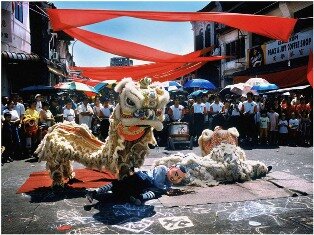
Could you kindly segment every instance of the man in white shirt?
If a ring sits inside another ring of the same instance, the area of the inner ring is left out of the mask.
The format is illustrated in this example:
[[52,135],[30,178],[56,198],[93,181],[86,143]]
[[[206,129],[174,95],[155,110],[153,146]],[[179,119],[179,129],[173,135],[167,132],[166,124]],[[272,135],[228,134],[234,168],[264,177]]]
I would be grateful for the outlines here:
[[205,105],[206,110],[205,117],[205,122],[204,120],[205,127],[203,128],[207,129],[207,128],[211,129],[212,118],[209,112],[210,110],[210,106],[212,102],[212,100],[209,100],[209,98],[207,94],[204,94],[202,98],[203,98],[203,101]]
[[214,101],[210,106],[209,114],[210,113],[212,115],[213,119],[212,126],[212,130],[214,130],[216,126],[221,126],[223,121],[222,119],[223,117],[222,115],[218,115],[222,113],[223,104],[220,100],[218,95],[214,96]]
[[243,102],[242,106],[241,111],[243,115],[242,122],[243,120],[243,126],[246,128],[243,128],[243,132],[244,136],[243,137],[247,139],[250,143],[252,143],[255,131],[255,123],[254,118],[255,114],[257,111],[257,106],[255,102],[253,100],[253,94],[252,92],[248,92],[247,95],[247,100]]
[[89,103],[87,102],[89,101],[88,97],[84,97],[82,104],[78,106],[77,111],[77,112],[79,116],[79,124],[86,124],[91,130],[91,123],[92,119],[93,111]]
[[103,105],[101,109],[100,109],[103,115],[103,120],[101,122],[100,131],[101,135],[104,140],[106,139],[108,135],[109,129],[110,124],[109,119],[113,111],[113,106],[109,104],[109,99],[107,98],[105,98],[103,102]]
[[206,112],[206,108],[204,102],[203,104],[201,98],[199,95],[196,99],[196,103],[193,104],[194,118],[194,125],[195,131],[194,136],[195,136],[197,140],[198,138],[201,134],[204,128],[204,119]]
[[14,108],[12,109],[16,110],[19,116],[20,120],[24,120],[23,119],[25,112],[25,108],[23,104],[18,102],[18,98],[19,98],[18,94],[13,94]]
[[183,117],[183,112],[184,108],[183,106],[179,104],[179,100],[177,97],[174,101],[174,105],[171,105],[168,111],[168,114],[171,120],[171,121],[176,122],[182,119]]
[[64,120],[71,122],[75,122],[75,113],[73,109],[72,108],[72,102],[70,99],[66,101],[66,103],[65,107],[63,111],[63,116]]

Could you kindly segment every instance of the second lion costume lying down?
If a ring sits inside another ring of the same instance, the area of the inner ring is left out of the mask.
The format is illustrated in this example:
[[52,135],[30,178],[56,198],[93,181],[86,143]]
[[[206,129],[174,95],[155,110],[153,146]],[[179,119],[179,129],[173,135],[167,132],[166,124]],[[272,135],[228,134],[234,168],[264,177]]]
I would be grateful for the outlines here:
[[155,165],[164,165],[169,166],[177,164],[183,165],[187,170],[186,184],[192,185],[203,186],[207,185],[212,186],[219,184],[219,182],[226,183],[241,182],[265,176],[271,168],[266,166],[265,164],[259,161],[247,160],[246,154],[241,148],[237,146],[237,139],[239,134],[236,128],[230,128],[227,130],[223,130],[220,128],[215,128],[215,131],[208,130],[204,130],[199,139],[199,143],[202,153],[202,157],[198,156],[193,153],[185,154],[179,153],[168,156],[155,161]]

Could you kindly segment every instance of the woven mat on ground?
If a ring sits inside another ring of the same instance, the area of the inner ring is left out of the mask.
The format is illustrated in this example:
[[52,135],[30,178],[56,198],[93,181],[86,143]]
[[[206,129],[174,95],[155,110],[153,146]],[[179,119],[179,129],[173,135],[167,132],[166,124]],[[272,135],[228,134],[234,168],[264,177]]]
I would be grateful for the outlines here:
[[[97,188],[107,184],[116,177],[112,173],[108,172],[101,172],[94,170],[88,169],[74,169],[76,182],[67,185],[68,187],[73,188]],[[35,172],[31,173],[29,177],[23,185],[18,189],[17,193],[28,193],[38,189],[48,188],[52,185],[52,181],[49,175],[48,171],[43,171],[39,172]]]

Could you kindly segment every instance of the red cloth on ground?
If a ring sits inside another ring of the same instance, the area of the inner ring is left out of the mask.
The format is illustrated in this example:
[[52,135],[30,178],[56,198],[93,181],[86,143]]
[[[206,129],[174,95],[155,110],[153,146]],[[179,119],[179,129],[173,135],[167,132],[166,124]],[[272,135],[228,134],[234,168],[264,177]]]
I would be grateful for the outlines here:
[[215,22],[230,26],[239,29],[284,41],[288,41],[289,38],[293,30],[297,20],[292,18],[287,18],[274,16],[256,15],[234,13],[212,12],[168,12],[146,11],[128,11],[106,10],[93,10],[71,9],[48,9],[47,11],[52,24],[53,29],[56,31],[74,28],[125,16],[143,19],[159,21],[181,22],[198,21],[206,21]]
[[[94,170],[88,169],[74,169],[76,179],[83,182],[76,182],[68,186],[71,188],[97,188],[107,184],[116,177],[110,172],[101,172]],[[31,192],[37,189],[50,188],[52,184],[52,180],[49,175],[49,171],[42,171],[40,172],[35,172],[31,173],[29,177],[23,185],[18,189],[17,193],[26,193]]]

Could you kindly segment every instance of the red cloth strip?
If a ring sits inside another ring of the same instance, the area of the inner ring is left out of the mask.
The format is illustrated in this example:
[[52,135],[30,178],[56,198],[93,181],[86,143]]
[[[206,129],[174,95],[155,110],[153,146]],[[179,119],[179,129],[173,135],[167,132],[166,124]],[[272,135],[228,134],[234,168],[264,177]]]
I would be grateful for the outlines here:
[[167,12],[145,11],[126,11],[104,10],[90,10],[68,9],[48,9],[47,11],[51,20],[53,29],[56,31],[78,27],[108,20],[124,16],[150,20],[176,22],[199,21],[209,21],[223,24],[231,27],[269,37],[270,38],[286,41],[289,39],[297,20],[292,18],[287,18],[274,16],[256,15],[232,13],[210,12]]
[[[100,71],[111,72],[115,72],[128,71],[128,72],[141,70],[143,69],[147,69],[154,68],[162,66],[169,66],[169,63],[151,63],[147,64],[131,66],[126,66],[110,67],[112,66],[104,67],[70,67],[70,70],[81,71],[89,71],[96,72]],[[208,47],[182,56],[187,56],[193,58],[203,55],[209,52],[214,48],[212,47]],[[185,63],[173,63],[172,64],[182,65]],[[216,58],[218,59],[219,57],[214,56],[211,58]]]
[[214,59],[211,57],[199,57],[183,56],[162,51],[149,47],[139,44],[120,39],[115,38],[95,33],[81,29],[75,28],[63,30],[64,32],[77,39],[93,47],[103,51],[122,56],[124,57],[137,59],[147,61],[162,62],[166,63],[181,62],[194,62],[211,61]]

